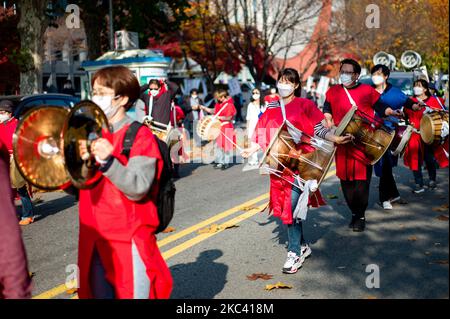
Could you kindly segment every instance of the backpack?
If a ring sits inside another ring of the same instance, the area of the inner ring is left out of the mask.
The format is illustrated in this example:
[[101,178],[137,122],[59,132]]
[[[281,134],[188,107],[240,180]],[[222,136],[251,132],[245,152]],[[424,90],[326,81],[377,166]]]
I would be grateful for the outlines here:
[[[163,167],[160,180],[160,187],[157,198],[157,211],[159,223],[155,233],[157,234],[166,229],[173,217],[175,204],[175,194],[176,190],[173,178],[174,173],[169,149],[166,143],[155,136],[163,161]],[[138,122],[134,121],[128,128],[124,138],[122,154],[129,158],[130,152],[132,146],[138,131],[143,126],[148,127]]]

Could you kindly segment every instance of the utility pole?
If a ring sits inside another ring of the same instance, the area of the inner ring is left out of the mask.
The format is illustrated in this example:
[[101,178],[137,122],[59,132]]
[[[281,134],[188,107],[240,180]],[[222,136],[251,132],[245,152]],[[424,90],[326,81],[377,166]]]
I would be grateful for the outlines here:
[[109,35],[110,45],[110,49],[111,51],[114,50],[114,38],[113,21],[113,15],[112,0],[109,0],[109,27],[110,31]]

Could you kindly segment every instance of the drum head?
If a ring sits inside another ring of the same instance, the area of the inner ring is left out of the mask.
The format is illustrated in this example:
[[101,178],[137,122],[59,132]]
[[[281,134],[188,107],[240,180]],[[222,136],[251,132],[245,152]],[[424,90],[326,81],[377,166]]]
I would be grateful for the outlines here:
[[102,175],[98,170],[98,165],[95,159],[92,155],[87,159],[81,159],[79,147],[81,143],[86,143],[89,148],[91,142],[96,139],[102,137],[105,132],[110,132],[109,125],[106,115],[103,112],[96,104],[90,101],[82,101],[75,105],[67,118],[63,129],[64,147],[64,154],[66,165],[66,169],[74,186],[81,189],[89,188],[99,180]]
[[340,123],[335,132],[335,135],[340,136],[344,133],[345,129],[348,125],[352,119],[356,111],[356,107],[352,107],[342,119]]
[[432,144],[434,141],[434,119],[432,115],[433,114],[424,114],[420,122],[420,134],[423,141],[427,144]]
[[395,156],[402,155],[406,149],[406,145],[407,145],[411,137],[413,130],[413,126],[409,125],[407,125],[403,132],[402,136],[398,145],[394,151],[391,153]]

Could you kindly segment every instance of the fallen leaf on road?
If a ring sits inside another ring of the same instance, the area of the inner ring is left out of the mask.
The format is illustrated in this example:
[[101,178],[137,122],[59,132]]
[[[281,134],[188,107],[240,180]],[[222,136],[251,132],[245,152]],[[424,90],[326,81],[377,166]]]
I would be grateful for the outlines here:
[[431,253],[427,251],[423,254],[425,254],[427,256],[431,255]]
[[377,299],[377,297],[375,296],[367,296],[363,299]]
[[438,216],[435,218],[441,221],[447,221],[449,220],[449,216],[445,215],[442,215]]
[[442,244],[439,242],[434,243],[435,246],[438,246]]
[[415,236],[411,236],[407,239],[410,241],[416,241],[417,239],[417,237]]
[[175,231],[176,229],[172,227],[167,227],[166,229],[161,232],[164,233],[170,233]]
[[257,206],[251,205],[252,206],[247,206],[242,208],[242,211],[248,211],[253,210],[257,208]]
[[29,277],[32,278],[36,275],[35,274],[34,272],[29,272]]
[[433,207],[432,209],[433,211],[442,212],[446,212],[450,209],[449,208],[448,204],[443,204],[445,205],[442,205],[438,207]]
[[225,224],[220,226],[216,224],[212,224],[211,226],[204,228],[198,231],[199,234],[211,233],[215,233],[221,230],[222,230],[239,227],[239,225],[233,224]]
[[340,269],[344,269],[347,267],[345,266],[339,266],[336,268]]
[[74,289],[70,289],[66,290],[66,294],[71,295],[77,293],[77,288],[72,288]]
[[259,279],[267,280],[272,279],[273,275],[270,275],[266,273],[255,273],[251,275],[246,276],[248,277],[246,278],[253,281]]
[[285,284],[281,282],[277,282],[276,284],[272,285],[266,285],[265,290],[280,289],[292,289],[292,286]]
[[448,260],[434,260],[436,261],[432,261],[428,264],[435,264],[448,265]]
[[333,194],[328,194],[325,196],[329,199],[338,199],[338,196]]

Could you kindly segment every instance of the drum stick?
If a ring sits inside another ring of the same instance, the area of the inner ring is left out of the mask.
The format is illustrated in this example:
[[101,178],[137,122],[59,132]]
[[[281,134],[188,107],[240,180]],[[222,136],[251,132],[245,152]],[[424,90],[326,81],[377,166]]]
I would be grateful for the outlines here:
[[220,132],[227,140],[235,146],[236,146],[236,147],[241,153],[243,150],[243,149],[235,143],[232,141],[234,140],[232,140],[222,132]]

